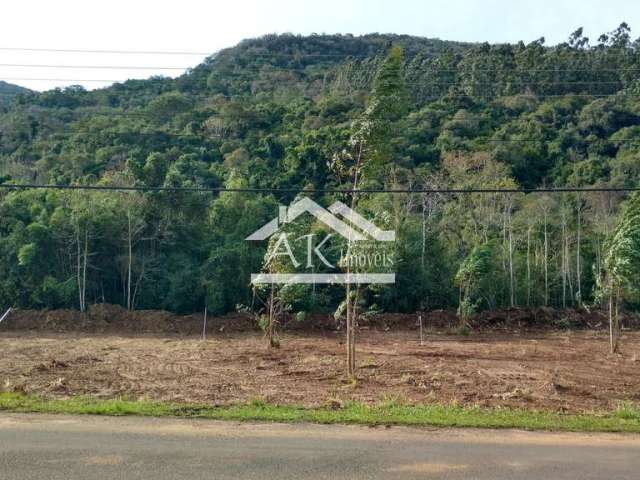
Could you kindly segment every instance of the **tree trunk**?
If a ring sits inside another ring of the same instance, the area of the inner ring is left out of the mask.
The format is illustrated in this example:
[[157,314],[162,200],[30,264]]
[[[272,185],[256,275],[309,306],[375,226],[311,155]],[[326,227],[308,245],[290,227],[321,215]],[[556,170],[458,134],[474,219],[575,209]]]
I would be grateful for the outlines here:
[[351,332],[350,339],[351,337],[350,352],[350,362],[349,369],[351,373],[353,378],[355,378],[356,372],[356,333],[358,314],[358,304],[360,292],[359,289],[359,285],[356,284],[354,297],[351,311],[352,315],[351,326]]
[[527,278],[527,306],[531,306],[531,273],[530,250],[530,245],[531,229],[530,225],[527,231],[527,245],[526,262],[527,274],[526,272]]
[[581,275],[581,206],[579,201],[577,212],[577,240],[576,249],[577,247],[576,256],[576,270],[577,292],[577,298],[578,306],[582,305]]
[[615,350],[614,338],[613,315],[613,294],[610,290],[609,297],[609,323],[610,345],[610,353],[614,354]]
[[78,293],[79,297],[79,308],[81,312],[84,312],[83,296],[82,292],[81,265],[81,253],[80,236],[79,227],[76,233],[76,242],[77,256],[76,260],[77,260],[76,265]]
[[509,264],[510,286],[510,306],[513,308],[516,304],[515,279],[514,269],[513,252],[512,223],[511,225],[511,212],[509,209],[508,218],[508,236],[509,258]]
[[88,231],[85,229],[84,248],[83,264],[82,295],[82,300],[83,308],[82,312],[86,310],[86,283],[87,285],[86,278],[87,273],[88,253]]
[[549,301],[549,295],[548,272],[548,239],[547,216],[545,211],[544,222],[544,278],[545,286],[544,305],[548,307]]
[[79,308],[81,312],[85,312],[86,308],[86,276],[88,252],[88,231],[85,229],[84,241],[82,246],[80,236],[80,229],[78,228],[76,232],[77,260],[77,279],[79,299]]
[[[351,379],[355,373],[352,367],[352,352],[351,348],[352,338],[351,340],[352,332],[352,324],[351,301],[351,288],[350,283],[347,277],[346,290],[346,338],[347,358],[346,362],[347,370],[347,374]],[[349,248],[347,248],[347,263],[349,263],[349,258],[348,256]],[[349,267],[347,267],[347,275],[349,275]]]
[[619,286],[615,297],[614,306],[614,325],[615,345],[614,352],[618,353],[620,348],[620,337],[621,329],[619,313],[620,291]]
[[80,258],[80,228],[76,232],[76,278],[78,285],[78,303],[81,312],[83,312],[82,297],[82,281],[80,277],[80,269],[81,265]]
[[128,243],[128,254],[127,277],[127,308],[129,311],[132,310],[131,292],[132,278],[132,237],[131,214],[130,210],[127,215],[128,225],[128,233],[127,237]]
[[571,237],[567,236],[566,241],[566,252],[565,256],[566,266],[566,274],[568,289],[570,305],[573,305],[575,300],[573,280],[571,269],[571,261],[570,242],[570,238]]
[[136,301],[139,288],[140,285],[142,280],[145,273],[145,266],[144,257],[143,259],[140,274],[139,274],[134,287],[131,302],[131,310],[135,310]]
[[[346,296],[346,313],[347,317],[346,321],[347,337],[347,373],[350,379],[355,379],[356,371],[356,361],[355,357],[356,353],[355,345],[356,327],[355,329],[356,317],[355,319],[356,311],[355,304],[351,306],[351,263],[350,259],[352,238],[351,240],[351,229],[350,231],[347,246],[347,273]],[[359,183],[359,174],[363,158],[363,145],[361,141],[358,147],[358,151],[356,164],[354,170],[354,177],[351,202],[351,209],[354,211],[357,203],[357,197],[356,193]],[[357,304],[357,296],[358,292],[356,290],[356,297],[355,301]]]
[[422,233],[421,256],[421,267],[424,272],[425,261],[426,247],[426,200],[423,196],[422,203]]
[[202,340],[204,341],[206,340],[207,320],[207,305],[205,302],[204,314],[203,321]]
[[561,269],[562,291],[562,305],[563,309],[566,308],[566,291],[567,287],[566,264],[566,229],[565,222],[563,216],[562,223],[562,230],[561,253]]
[[269,317],[267,331],[267,339],[269,348],[275,348],[274,333],[274,284],[273,279],[271,283],[271,288],[269,304]]
[[612,287],[610,283],[609,306],[609,314],[610,346],[610,350],[611,354],[618,353],[618,336],[619,332],[618,317],[618,298],[614,295]]

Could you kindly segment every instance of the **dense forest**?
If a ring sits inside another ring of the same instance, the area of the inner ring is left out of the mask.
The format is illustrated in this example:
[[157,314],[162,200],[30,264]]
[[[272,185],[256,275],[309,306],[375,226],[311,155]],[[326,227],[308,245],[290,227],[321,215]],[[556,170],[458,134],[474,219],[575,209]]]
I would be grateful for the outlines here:
[[4,81],[0,80],[0,107],[4,106],[8,107],[14,97],[18,95],[23,94],[32,93],[28,89],[15,85],[8,83]]
[[[178,312],[200,311],[205,305],[217,314],[255,306],[249,273],[274,268],[264,264],[267,245],[250,245],[244,238],[277,215],[278,205],[292,202],[296,190],[349,189],[356,169],[354,149],[360,148],[368,160],[360,175],[359,188],[432,189],[579,187],[640,188],[640,39],[634,41],[627,25],[623,25],[591,42],[578,28],[564,44],[548,47],[543,38],[528,44],[468,44],[396,35],[268,35],[219,52],[180,77],[129,81],[90,92],[79,86],[42,92],[11,91],[0,104],[0,182],[4,184],[58,184],[149,187],[262,188],[287,190],[282,193],[2,189],[0,200],[0,305],[35,308],[88,308],[92,303],[110,302],[132,309],[160,308]],[[452,308],[466,315],[482,309],[540,305],[559,307],[590,306],[602,301],[606,277],[627,272],[640,253],[626,241],[640,231],[620,228],[621,218],[634,218],[638,203],[625,191],[546,193],[427,193],[358,195],[358,212],[398,234],[392,253],[398,283],[366,288],[361,297],[363,312]],[[282,308],[295,313],[317,311],[334,313],[344,297],[344,287],[297,285],[279,290]],[[348,193],[308,194],[326,207],[335,200],[351,202]],[[630,287],[626,306],[638,305]]]

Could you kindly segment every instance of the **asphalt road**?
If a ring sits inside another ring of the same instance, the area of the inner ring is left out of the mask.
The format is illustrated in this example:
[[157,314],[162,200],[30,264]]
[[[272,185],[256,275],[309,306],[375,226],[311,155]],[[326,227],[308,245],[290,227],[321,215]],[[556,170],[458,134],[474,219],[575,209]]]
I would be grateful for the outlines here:
[[640,474],[640,436],[536,433],[512,431],[462,430],[427,430],[423,429],[304,425],[245,424],[169,419],[88,417],[2,414],[0,418],[0,480],[59,479],[71,480],[134,479],[174,480],[179,479],[289,479],[293,480],[362,479],[591,479],[638,479]]

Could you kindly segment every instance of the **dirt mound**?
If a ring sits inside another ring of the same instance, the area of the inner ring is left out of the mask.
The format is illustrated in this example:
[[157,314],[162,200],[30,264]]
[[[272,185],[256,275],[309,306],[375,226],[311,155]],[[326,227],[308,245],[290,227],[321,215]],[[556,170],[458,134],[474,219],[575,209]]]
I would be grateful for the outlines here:
[[[601,310],[571,309],[557,309],[546,307],[536,308],[513,308],[502,310],[491,310],[480,313],[471,318],[470,324],[472,328],[481,330],[486,329],[492,330],[499,329],[570,329],[574,330],[587,329],[597,330],[608,326],[608,312]],[[627,312],[622,314],[622,323],[624,327],[636,329],[640,326],[640,317],[637,313]]]
[[[201,333],[203,329],[203,314],[177,315],[163,310],[151,310],[129,311],[118,305],[106,304],[97,304],[91,306],[87,312],[83,313],[76,310],[65,309],[55,310],[14,310],[0,328],[7,330],[38,330],[56,332],[79,331],[101,333],[175,333],[188,335]],[[237,314],[230,314],[220,317],[208,317],[207,322],[207,332],[213,333],[223,331],[251,331],[257,327],[249,315]]]
[[454,328],[459,322],[457,314],[453,311],[443,310],[434,310],[426,312],[406,314],[394,313],[384,314],[372,317],[360,323],[372,327],[381,327],[386,330],[406,328],[413,329],[419,328],[421,316],[422,320],[423,329],[444,330]]
[[65,331],[67,325],[73,325],[77,330],[86,327],[86,316],[77,310],[65,309],[48,311],[44,310],[14,310],[2,324],[0,328],[12,330],[42,330]]
[[[174,333],[186,335],[201,334],[203,327],[203,313],[180,315],[160,310],[129,311],[118,305],[95,304],[85,313],[70,309],[52,310],[15,310],[0,326],[0,330],[36,330],[56,332],[79,331],[101,333]],[[607,311],[569,309],[561,310],[550,308],[510,308],[512,309],[486,311],[473,316],[467,323],[475,331],[510,330],[575,330],[608,328]],[[358,321],[360,329],[401,330],[419,329],[419,313],[385,313],[378,315],[363,315]],[[284,331],[325,331],[344,330],[343,321],[336,321],[331,314],[314,313],[305,315],[303,319],[293,315],[282,318],[278,328]],[[243,313],[232,313],[222,316],[209,316],[207,320],[207,333],[258,331],[258,325],[251,315]],[[455,330],[459,325],[459,319],[455,311],[441,310],[421,313],[423,329],[428,330]],[[640,315],[636,313],[623,313],[622,318],[623,327],[640,329]]]
[[[322,331],[345,330],[344,319],[336,320],[333,315],[325,313],[304,314],[304,318],[300,320],[293,315],[288,315],[279,323],[283,330],[292,331],[308,331],[317,330]],[[363,315],[358,319],[358,324],[361,329],[380,329],[384,330],[407,329],[419,328],[419,318],[417,313],[384,313],[375,315]],[[421,313],[424,328],[436,329],[440,330],[454,328],[458,323],[458,318],[456,312],[443,310],[434,310]]]

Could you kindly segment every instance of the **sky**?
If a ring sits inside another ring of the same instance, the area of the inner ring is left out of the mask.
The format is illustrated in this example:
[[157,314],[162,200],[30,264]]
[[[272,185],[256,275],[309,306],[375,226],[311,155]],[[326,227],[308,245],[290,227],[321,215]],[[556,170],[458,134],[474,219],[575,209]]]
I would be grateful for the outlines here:
[[[9,0],[0,6],[0,80],[40,90],[79,83],[87,88],[99,88],[115,81],[161,74],[172,76],[180,74],[183,68],[195,66],[208,54],[236,44],[243,39],[270,33],[343,33],[362,34],[374,32],[407,34],[446,40],[503,42],[532,41],[544,36],[548,45],[565,41],[571,32],[582,25],[586,34],[594,43],[600,34],[613,30],[624,20],[631,25],[633,38],[640,36],[640,3],[635,0],[371,0],[186,0],[177,1],[113,0],[105,2],[82,0]],[[189,52],[189,54],[124,54],[49,52],[10,50],[15,49],[112,50],[170,52]],[[60,64],[79,68],[51,68]],[[105,66],[126,68],[88,68]]]

